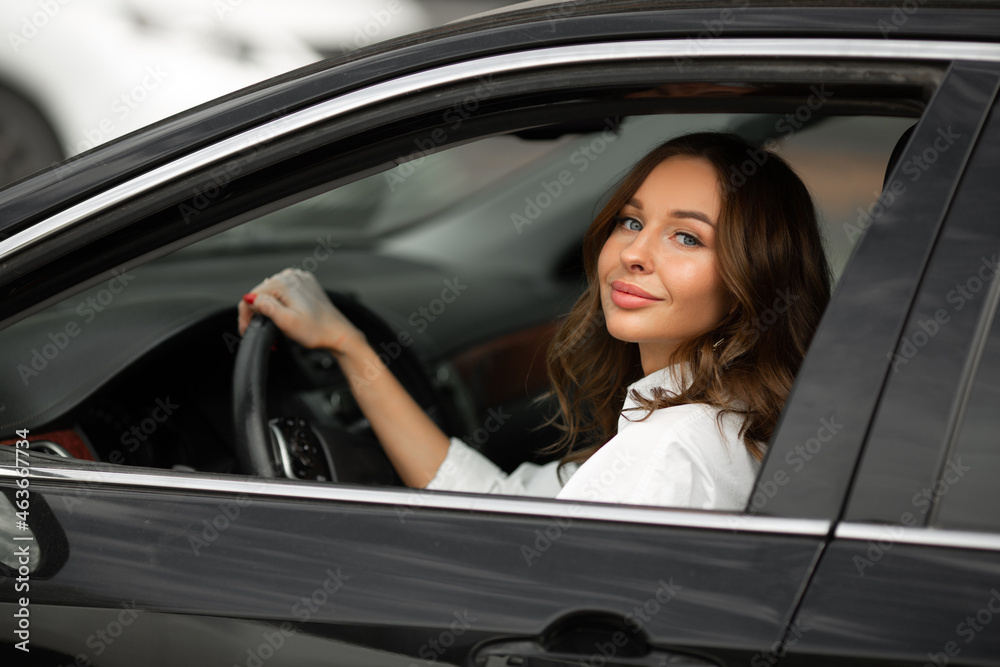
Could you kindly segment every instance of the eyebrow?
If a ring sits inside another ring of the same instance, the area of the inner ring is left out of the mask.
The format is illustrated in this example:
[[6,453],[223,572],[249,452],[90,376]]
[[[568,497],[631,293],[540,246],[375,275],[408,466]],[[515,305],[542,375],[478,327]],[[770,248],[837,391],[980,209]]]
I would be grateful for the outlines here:
[[[694,219],[705,223],[714,228],[715,224],[707,215],[699,211],[689,210],[673,209],[669,211],[670,218],[687,219]],[[626,204],[643,211],[642,203],[637,199],[633,197]]]

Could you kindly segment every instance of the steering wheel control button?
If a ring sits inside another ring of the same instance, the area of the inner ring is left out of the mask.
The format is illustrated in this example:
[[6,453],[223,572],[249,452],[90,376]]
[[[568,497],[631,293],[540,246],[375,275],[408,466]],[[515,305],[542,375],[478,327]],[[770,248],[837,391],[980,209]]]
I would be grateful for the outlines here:
[[331,481],[333,477],[324,447],[316,434],[305,419],[294,417],[284,417],[271,420],[270,424],[276,452],[281,462],[282,469],[289,478],[306,480]]

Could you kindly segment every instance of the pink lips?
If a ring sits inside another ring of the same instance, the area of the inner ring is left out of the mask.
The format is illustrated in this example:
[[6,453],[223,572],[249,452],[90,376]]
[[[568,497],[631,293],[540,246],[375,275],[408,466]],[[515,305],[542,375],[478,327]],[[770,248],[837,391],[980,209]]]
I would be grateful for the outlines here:
[[622,308],[637,308],[648,305],[662,300],[639,288],[622,281],[615,281],[611,283],[611,300],[618,306]]

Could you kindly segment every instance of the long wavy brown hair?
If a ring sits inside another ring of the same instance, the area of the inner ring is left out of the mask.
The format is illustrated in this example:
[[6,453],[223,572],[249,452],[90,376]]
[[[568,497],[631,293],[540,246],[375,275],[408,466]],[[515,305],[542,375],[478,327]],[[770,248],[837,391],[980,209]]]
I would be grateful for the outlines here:
[[605,328],[597,272],[598,257],[622,210],[652,170],[664,160],[674,157],[701,158],[712,165],[718,177],[721,206],[715,249],[721,279],[735,307],[713,329],[677,347],[669,362],[686,369],[687,388],[675,395],[657,387],[649,397],[633,392],[633,397],[648,413],[663,407],[697,403],[720,407],[720,415],[735,413],[743,418],[740,436],[752,456],[761,460],[809,343],[830,297],[830,275],[812,200],[804,184],[783,159],[732,134],[706,132],[684,135],[665,142],[640,159],[613,191],[584,236],[582,251],[588,286],[558,330],[549,347],[546,363],[560,412],[551,420],[564,434],[548,451],[563,455],[562,463],[586,460],[614,435],[628,386],[643,376],[638,345],[614,339]]

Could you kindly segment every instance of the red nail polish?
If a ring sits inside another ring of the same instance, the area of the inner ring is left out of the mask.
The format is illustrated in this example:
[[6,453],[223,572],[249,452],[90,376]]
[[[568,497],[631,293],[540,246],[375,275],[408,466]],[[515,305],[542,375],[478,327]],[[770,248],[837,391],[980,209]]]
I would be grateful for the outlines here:
[[252,305],[257,297],[257,295],[253,293],[248,293],[243,296],[243,300],[247,303]]

